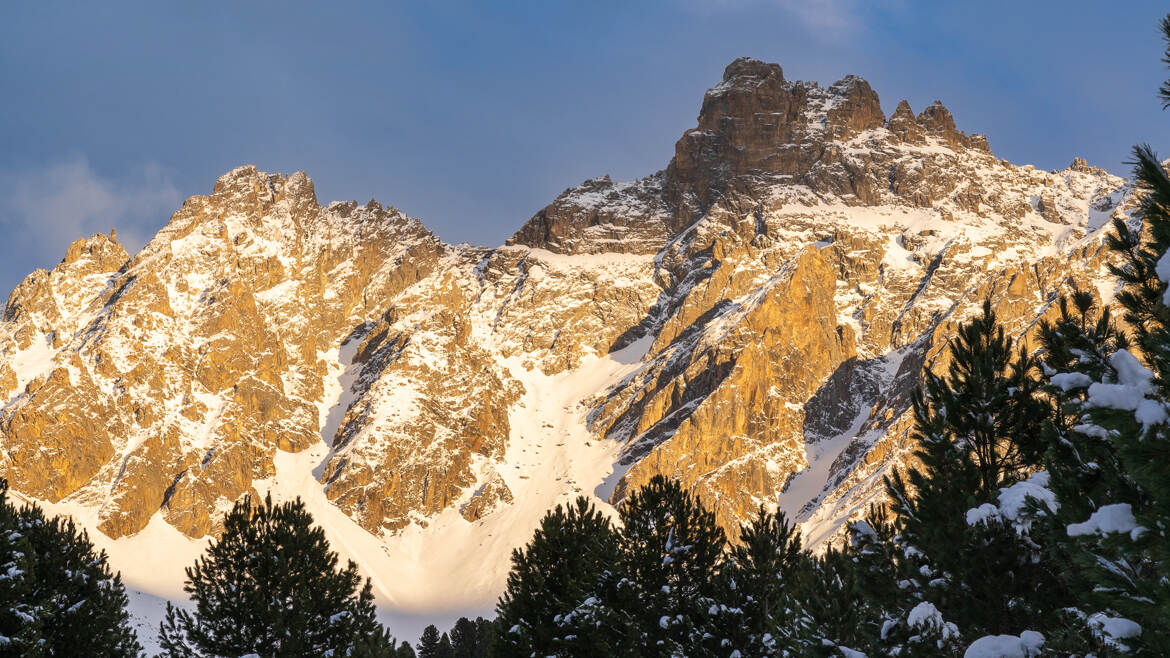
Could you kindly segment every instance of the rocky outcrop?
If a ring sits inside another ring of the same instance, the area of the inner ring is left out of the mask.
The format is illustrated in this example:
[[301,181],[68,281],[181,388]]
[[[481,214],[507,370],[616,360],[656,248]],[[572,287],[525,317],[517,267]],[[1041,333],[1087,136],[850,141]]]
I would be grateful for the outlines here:
[[917,122],[927,136],[933,137],[953,148],[973,148],[990,153],[990,149],[984,136],[980,135],[969,136],[957,130],[952,115],[940,101],[936,100],[918,115]]
[[[676,145],[675,156],[667,170],[667,185],[678,212],[691,218],[705,211],[739,181],[741,186],[786,184],[793,188],[805,187],[818,197],[832,196],[852,205],[875,205],[905,200],[908,185],[887,184],[905,170],[904,151],[887,148],[892,143],[919,144],[937,143],[958,150],[974,149],[991,155],[985,138],[959,133],[948,110],[936,101],[915,118],[904,100],[887,122],[876,93],[863,79],[849,75],[825,89],[814,83],[786,81],[779,66],[742,58],[727,66],[722,83],[706,93],[696,129],[687,132]],[[759,196],[758,188],[748,193]],[[956,187],[954,181],[944,193]]]
[[[467,304],[453,277],[443,277],[447,283],[421,299],[401,300],[415,317],[402,318],[396,305],[374,326],[358,350],[359,374],[355,389],[358,399],[350,405],[333,441],[334,450],[325,468],[323,479],[329,496],[367,529],[375,532],[400,530],[415,515],[431,516],[451,506],[476,479],[472,466],[473,458],[497,459],[503,455],[510,432],[508,409],[523,391],[476,343],[467,315]],[[434,312],[418,312],[421,305],[433,305]]]
[[917,120],[907,100],[901,100],[887,121],[886,128],[896,140],[908,144],[925,144],[925,132]]
[[92,298],[108,285],[110,277],[126,263],[129,257],[112,232],[108,238],[104,233],[77,240],[70,245],[62,262],[51,271],[39,269],[28,275],[12,292],[4,312],[4,322],[13,329],[7,349],[27,350],[39,335],[56,346],[78,329],[77,320],[84,309],[82,305]]
[[[647,366],[599,411],[593,430],[629,445],[624,458],[631,464],[614,495],[616,501],[660,472],[678,478],[712,505],[721,523],[732,529],[781,489],[787,477],[807,466],[802,426],[805,417],[796,401],[808,400],[831,373],[856,354],[852,328],[838,324],[833,301],[836,286],[834,272],[815,247],[809,247],[745,298],[719,301],[661,347]],[[714,273],[704,284],[716,285],[721,273]],[[705,291],[695,290],[690,294],[702,299]]]
[[461,507],[460,512],[461,516],[468,521],[472,522],[480,520],[501,506],[513,503],[514,499],[511,490],[503,479],[498,473],[494,473],[487,477],[485,482],[479,487],[470,500]]
[[507,241],[507,245],[524,245],[543,248],[558,254],[616,253],[655,254],[677,228],[662,188],[663,178],[661,173],[632,183],[615,183],[607,176],[590,180],[564,192],[551,204],[540,211]]

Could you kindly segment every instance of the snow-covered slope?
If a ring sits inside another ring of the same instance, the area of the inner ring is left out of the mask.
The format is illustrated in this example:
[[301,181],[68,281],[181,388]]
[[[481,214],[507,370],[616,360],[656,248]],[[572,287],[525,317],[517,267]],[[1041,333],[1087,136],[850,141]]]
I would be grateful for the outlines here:
[[584,494],[609,511],[627,492],[661,472],[699,492],[730,532],[760,505],[781,507],[798,521],[814,546],[831,540],[846,520],[880,495],[880,477],[908,459],[909,397],[924,369],[941,367],[955,326],[989,296],[1009,328],[1026,338],[1060,294],[1078,286],[1111,297],[1100,238],[1110,217],[1128,218],[1132,191],[1125,181],[1079,161],[1052,173],[996,159],[983,137],[961,134],[941,103],[914,115],[903,101],[888,119],[869,85],[852,75],[828,87],[785,80],[779,66],[741,58],[705,97],[696,129],[684,133],[668,168],[631,184],[598,178],[566,191],[498,249],[446,245],[413,219],[375,202],[319,205],[306,175],[269,175],[246,166],[223,175],[210,195],[191,198],[140,253],[128,256],[111,234],[77,241],[58,268],[33,273],[13,292],[0,327],[0,470],[21,494],[76,516],[92,529],[148,614],[156,599],[180,596],[183,573],[235,500],[246,494],[304,498],[339,552],[363,566],[394,629],[411,638],[423,624],[489,611],[505,580],[511,549],[524,543],[546,509]]

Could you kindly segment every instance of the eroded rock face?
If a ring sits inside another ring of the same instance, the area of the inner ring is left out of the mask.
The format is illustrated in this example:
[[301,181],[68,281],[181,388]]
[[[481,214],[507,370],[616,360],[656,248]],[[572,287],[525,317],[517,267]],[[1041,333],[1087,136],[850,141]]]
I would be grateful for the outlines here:
[[540,247],[560,254],[605,253],[655,254],[678,228],[677,219],[664,195],[662,173],[632,183],[615,183],[607,176],[590,180],[566,191],[551,204],[539,212],[506,242],[510,245],[526,245]]
[[486,478],[486,482],[480,486],[469,501],[461,507],[460,514],[468,521],[473,522],[483,518],[503,505],[513,504],[514,500],[511,490],[501,476],[496,472]]
[[[493,516],[538,494],[550,506],[579,493],[597,493],[613,504],[657,473],[677,478],[702,496],[731,534],[759,505],[784,507],[814,543],[825,541],[879,493],[881,476],[909,460],[910,397],[925,368],[942,368],[957,325],[989,296],[1012,332],[1029,340],[1058,297],[1076,287],[1112,297],[1100,235],[1110,217],[1127,219],[1133,196],[1126,182],[1079,160],[1064,171],[1044,172],[995,159],[982,136],[966,136],[939,102],[916,114],[904,100],[887,119],[874,89],[851,75],[827,87],[785,79],[779,65],[737,59],[703,99],[696,128],[683,135],[666,170],[628,184],[597,178],[565,191],[498,249],[445,245],[414,220],[376,202],[319,204],[305,174],[268,175],[246,166],[222,176],[209,196],[192,197],[132,259],[110,236],[77,241],[57,268],[34,272],[13,293],[0,326],[1,472],[23,493],[53,501],[65,498],[100,509],[101,530],[114,537],[139,531],[154,514],[190,536],[214,534],[231,503],[278,480],[282,452],[314,455],[311,483],[362,528],[385,538],[443,517],[489,527]],[[573,426],[609,452],[615,470],[606,482],[580,481],[579,452],[549,430]],[[540,489],[527,485],[529,457],[515,454],[518,445],[531,452],[563,450],[547,463],[565,471]],[[570,386],[564,396],[538,396],[532,386]]]
[[415,221],[375,204],[340,204],[321,209],[306,175],[270,176],[245,167],[221,177],[210,196],[190,198],[159,234],[128,263],[124,251],[102,235],[71,246],[65,260],[50,273],[34,272],[14,293],[6,313],[7,357],[19,383],[28,380],[0,416],[5,452],[4,469],[19,490],[54,502],[69,494],[101,506],[102,530],[114,536],[136,532],[161,507],[167,520],[192,537],[213,532],[222,510],[272,472],[274,450],[298,451],[318,440],[324,369],[320,359],[357,325],[383,310],[382,302],[429,273],[446,248]]
[[[359,348],[360,370],[355,392],[360,396],[348,409],[333,441],[334,451],[323,474],[329,497],[351,512],[363,527],[375,532],[400,530],[416,515],[431,516],[456,503],[464,489],[476,483],[473,459],[493,460],[503,455],[509,435],[508,411],[523,389],[495,364],[490,355],[475,344],[468,318],[467,302],[454,277],[445,277],[447,283],[420,300],[402,300],[414,313],[413,317],[401,317],[395,305],[373,328]],[[433,311],[417,310],[432,305]]]
[[601,410],[595,429],[629,445],[625,458],[631,465],[614,494],[616,500],[660,473],[670,474],[701,494],[725,526],[733,528],[782,487],[787,477],[807,466],[802,432],[803,414],[794,400],[808,400],[826,377],[856,354],[852,328],[838,324],[833,301],[835,283],[831,267],[812,246],[784,265],[746,299],[723,300],[665,344],[648,366]]
[[651,260],[641,257],[600,258],[589,256],[559,256],[547,252],[508,247],[493,251],[469,249],[454,253],[444,268],[393,299],[393,304],[377,322],[357,330],[352,401],[338,427],[322,479],[329,497],[372,533],[394,533],[413,521],[424,522],[444,510],[456,507],[471,522],[512,501],[512,491],[498,473],[512,434],[510,414],[525,389],[510,369],[514,367],[554,375],[577,367],[586,356],[608,353],[618,337],[642,319],[657,290],[651,278]]
[[925,144],[925,132],[923,128],[918,122],[907,100],[901,100],[887,121],[886,127],[894,138],[904,143],[911,144]]
[[45,337],[48,343],[59,346],[62,340],[77,330],[77,319],[83,310],[82,305],[106,287],[110,277],[126,263],[129,257],[114,235],[97,234],[87,239],[79,239],[70,245],[63,261],[51,271],[39,269],[32,273],[12,291],[4,313],[4,322],[14,328],[11,338],[13,342],[6,345],[8,349],[28,350],[39,335]]

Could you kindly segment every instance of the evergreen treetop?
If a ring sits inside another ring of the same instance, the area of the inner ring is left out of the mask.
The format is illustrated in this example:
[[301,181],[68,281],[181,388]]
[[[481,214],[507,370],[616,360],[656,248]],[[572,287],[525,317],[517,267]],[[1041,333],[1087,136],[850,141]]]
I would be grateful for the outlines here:
[[160,644],[166,656],[210,656],[256,654],[267,657],[322,655],[345,656],[382,656],[395,645],[376,620],[370,581],[363,582],[352,561],[341,569],[337,554],[330,550],[323,530],[314,524],[300,499],[276,505],[270,495],[258,506],[245,495],[225,517],[223,533],[187,571],[186,590],[195,606],[194,612],[169,606],[160,630]]
[[95,551],[85,531],[79,530],[71,518],[47,517],[38,505],[26,504],[16,507],[8,501],[8,482],[0,477],[0,656],[137,656],[142,652],[126,611],[127,597],[119,575],[111,574],[104,551]]
[[546,514],[528,545],[513,551],[512,565],[505,590],[498,603],[496,650],[499,655],[527,655],[535,651],[539,655],[553,655],[580,640],[587,640],[566,627],[565,619],[585,601],[599,592],[600,583],[607,570],[613,569],[618,559],[618,537],[608,517],[595,508],[585,497],[578,497],[574,503],[566,507],[560,505]]

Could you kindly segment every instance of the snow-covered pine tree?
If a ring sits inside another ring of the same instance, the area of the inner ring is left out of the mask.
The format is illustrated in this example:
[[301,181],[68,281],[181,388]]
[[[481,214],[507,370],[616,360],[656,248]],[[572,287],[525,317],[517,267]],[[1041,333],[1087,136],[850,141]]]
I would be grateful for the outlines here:
[[921,446],[915,455],[922,465],[886,479],[901,549],[916,573],[904,582],[907,595],[898,611],[910,625],[910,614],[928,602],[946,623],[952,623],[966,636],[1014,633],[1048,624],[1054,611],[1071,598],[1058,574],[1060,567],[1043,558],[1048,554],[1021,529],[1018,505],[1002,508],[1006,489],[1019,484],[1013,493],[1040,488],[1023,480],[1041,465],[1050,408],[1040,397],[1035,360],[1022,350],[1014,354],[1011,341],[998,323],[988,301],[983,304],[983,313],[961,326],[950,350],[951,361],[945,376],[926,373],[924,387],[914,396],[915,437]]
[[[1109,647],[1160,656],[1170,644],[1170,422],[1170,306],[1167,297],[1170,265],[1170,176],[1148,145],[1134,149],[1136,183],[1142,193],[1134,217],[1141,220],[1140,231],[1115,218],[1107,244],[1120,258],[1121,263],[1110,268],[1123,284],[1113,303],[1121,308],[1131,341],[1067,321],[1050,331],[1048,364],[1052,386],[1069,392],[1064,401],[1079,422],[1061,435],[1066,451],[1054,454],[1049,466],[1052,483],[1062,505],[1061,515],[1081,567],[1075,581],[1087,622]],[[1167,45],[1163,62],[1170,64],[1170,16],[1166,16],[1160,26]],[[1170,106],[1169,80],[1160,89],[1164,109]],[[1059,348],[1066,343],[1072,346],[1062,353]]]
[[916,646],[906,646],[908,638],[922,633],[908,626],[906,618],[910,610],[920,602],[919,593],[909,586],[919,574],[903,552],[887,508],[883,506],[871,506],[864,519],[850,524],[848,528],[849,541],[842,546],[829,548],[814,563],[815,578],[808,578],[799,590],[798,609],[802,612],[797,620],[795,636],[804,655],[837,655],[823,647],[844,647],[856,650],[864,649],[872,655],[898,651],[912,653]]
[[85,531],[79,531],[72,520],[59,517],[50,518],[36,505],[13,506],[8,500],[8,483],[0,477],[0,656],[138,656],[141,651],[126,610],[127,598],[119,575],[111,574],[104,551],[96,552]]
[[376,620],[370,581],[363,582],[353,561],[340,569],[338,555],[330,550],[323,529],[312,524],[312,518],[299,499],[277,505],[268,497],[256,507],[247,495],[225,516],[223,533],[188,570],[185,588],[195,606],[194,612],[169,606],[160,628],[159,643],[165,656],[211,656],[257,654],[266,657],[322,655],[347,656],[385,656],[395,643]]
[[687,491],[676,481],[657,475],[621,503],[621,549],[616,576],[608,582],[603,594],[604,600],[626,627],[620,638],[620,653],[645,656],[669,656],[695,654],[700,646],[717,641],[709,624],[711,606],[717,604],[719,595],[717,577],[726,545],[726,538],[713,513],[703,507],[700,499]]
[[8,489],[7,482],[0,478],[0,572],[0,638],[0,653],[7,655],[18,655],[21,647],[34,647],[38,645],[43,623],[36,614],[35,600],[32,594],[34,587],[32,580],[34,555],[29,546],[29,541],[20,530],[22,524],[14,507],[7,502]]
[[546,514],[526,548],[514,550],[506,588],[497,605],[496,633],[493,642],[493,655],[585,655],[608,646],[614,628],[595,626],[586,634],[578,624],[601,622],[594,616],[602,578],[618,562],[618,536],[609,519],[584,497],[580,497],[567,507],[558,506]]
[[715,643],[719,649],[737,650],[743,658],[774,656],[789,644],[794,613],[794,598],[799,579],[809,573],[812,567],[811,559],[802,550],[800,533],[787,520],[782,512],[768,512],[761,505],[754,520],[741,526],[739,541],[730,551],[721,565],[719,602],[710,609]]
[[1127,337],[1118,330],[1109,306],[1098,308],[1092,294],[1086,291],[1075,291],[1071,296],[1060,298],[1058,319],[1041,323],[1039,334],[1043,348],[1044,389],[1052,404],[1049,446],[1044,461],[1049,472],[1054,476],[1049,485],[1061,501],[1063,514],[1086,516],[1091,512],[1091,501],[1115,495],[1118,490],[1132,488],[1131,483],[1122,475],[1114,444],[1105,433],[1074,431],[1081,425],[1089,384],[1107,378],[1112,370],[1108,360],[1116,351],[1131,347]]

